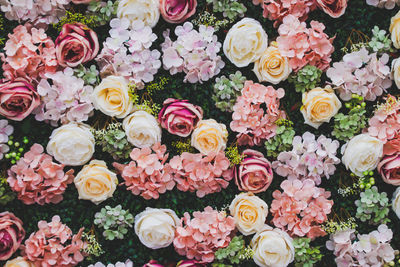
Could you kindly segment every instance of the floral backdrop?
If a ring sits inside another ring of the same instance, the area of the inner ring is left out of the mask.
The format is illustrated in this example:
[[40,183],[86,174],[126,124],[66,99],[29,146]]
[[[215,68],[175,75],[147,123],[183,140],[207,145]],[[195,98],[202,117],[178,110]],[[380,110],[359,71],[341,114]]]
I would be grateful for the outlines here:
[[88,266],[94,267],[169,266],[193,267],[198,266],[400,266],[400,101],[398,91],[400,87],[400,2],[392,0],[131,0],[110,1],[70,0],[0,0],[0,117],[0,264],[7,267]]

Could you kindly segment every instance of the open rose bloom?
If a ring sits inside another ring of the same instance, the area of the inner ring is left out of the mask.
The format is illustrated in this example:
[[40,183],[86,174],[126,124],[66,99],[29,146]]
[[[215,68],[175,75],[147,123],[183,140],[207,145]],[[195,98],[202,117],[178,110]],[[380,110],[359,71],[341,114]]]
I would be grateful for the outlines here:
[[193,15],[196,11],[197,4],[197,0],[160,0],[160,10],[161,14],[165,21],[169,22],[170,23],[181,23]]
[[23,222],[12,213],[8,212],[2,212],[0,215],[0,260],[6,260],[10,258],[14,252],[16,252],[25,236],[25,231],[22,226]]

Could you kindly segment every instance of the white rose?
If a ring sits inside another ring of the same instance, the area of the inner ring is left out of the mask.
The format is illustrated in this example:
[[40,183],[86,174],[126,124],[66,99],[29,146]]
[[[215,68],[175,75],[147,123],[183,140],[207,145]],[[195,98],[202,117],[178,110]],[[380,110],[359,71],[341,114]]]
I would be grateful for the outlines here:
[[325,88],[319,88],[319,87],[303,93],[302,98],[303,105],[300,110],[303,115],[306,124],[318,129],[321,124],[325,122],[329,122],[331,118],[337,114],[342,105],[340,101],[330,86],[326,86]]
[[277,84],[282,81],[287,79],[291,72],[291,69],[289,63],[288,58],[282,56],[277,46],[276,42],[272,42],[270,46],[265,50],[260,58],[255,63],[253,70],[257,77],[260,82],[269,82],[273,84]]
[[53,131],[50,137],[50,140],[47,146],[47,150],[48,154],[52,155],[58,161],[63,164],[73,166],[79,166],[84,164],[88,162],[91,158],[95,150],[95,140],[93,134],[92,134],[88,125],[81,123],[70,123],[62,126],[54,130]]
[[17,258],[10,260],[9,260],[6,262],[4,267],[35,267],[34,263],[30,262],[31,261],[26,260],[22,257],[17,257]]
[[85,165],[75,178],[74,182],[79,194],[79,199],[83,199],[91,201],[97,205],[98,204],[110,197],[112,197],[118,183],[118,179],[116,174],[108,169],[106,163],[103,161],[96,160],[92,160],[89,164]]
[[229,208],[230,210],[230,214],[234,217],[236,226],[239,231],[244,235],[249,235],[261,230],[264,227],[266,218],[268,214],[268,205],[260,198],[254,195],[253,193],[248,192],[246,193],[242,193],[236,196],[232,202]]
[[274,229],[268,225],[264,225],[264,228],[253,237],[250,244],[254,252],[253,258],[255,262],[258,266],[267,267],[284,267],[289,265],[294,259],[295,252],[293,244],[293,239],[285,232],[277,228]]
[[394,212],[395,212],[399,219],[400,219],[400,188],[399,186],[393,194],[392,204],[392,208]]
[[400,59],[398,58],[392,61],[392,69],[393,79],[398,89],[399,88],[400,90]]
[[226,36],[223,46],[224,53],[230,61],[238,67],[245,67],[259,59],[268,46],[268,37],[266,33],[259,22],[251,18],[243,18],[242,20],[233,25]]
[[382,156],[383,152],[383,142],[378,139],[367,134],[361,134],[352,138],[347,144],[342,147],[342,155],[343,153],[342,161],[346,168],[351,170],[355,175],[362,176],[364,171],[369,171],[374,170],[377,166]]
[[133,102],[129,95],[128,81],[123,77],[117,76],[108,76],[102,80],[100,84],[94,89],[92,96],[92,100],[94,107],[102,112],[107,115],[112,117],[123,118],[132,112],[133,108]]
[[169,209],[161,209],[147,208],[135,217],[135,232],[138,237],[143,245],[152,249],[156,249],[163,248],[169,246],[173,242],[175,235],[175,230],[178,225],[180,225],[180,221],[174,211]]
[[159,0],[120,0],[118,6],[117,11],[117,15],[120,19],[127,18],[131,22],[131,26],[137,20],[143,21],[146,26],[154,27],[157,23],[159,19],[160,15],[159,6]]
[[391,39],[395,48],[400,49],[400,10],[395,16],[391,18],[391,22],[389,30],[391,33]]
[[158,142],[161,142],[161,136],[162,132],[160,127],[155,117],[144,111],[140,110],[133,113],[127,117],[123,121],[123,128],[127,136],[128,141],[133,145],[140,148],[149,147]]
[[225,150],[228,134],[225,124],[219,123],[213,119],[209,119],[207,120],[202,120],[197,123],[196,127],[193,132],[191,138],[191,145],[205,155],[207,155],[210,153],[217,153],[221,151]]

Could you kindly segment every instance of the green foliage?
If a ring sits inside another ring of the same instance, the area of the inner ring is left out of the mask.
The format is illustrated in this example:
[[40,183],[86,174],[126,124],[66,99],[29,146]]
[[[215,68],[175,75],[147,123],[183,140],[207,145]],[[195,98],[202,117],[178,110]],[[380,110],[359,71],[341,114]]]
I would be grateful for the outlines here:
[[143,100],[141,104],[134,105],[137,110],[141,110],[145,111],[150,114],[157,117],[157,116],[159,112],[162,108],[162,107],[160,104],[151,102],[150,100]]
[[322,229],[328,234],[333,234],[337,232],[342,231],[349,229],[355,229],[357,228],[357,224],[355,218],[353,217],[351,217],[347,219],[342,221],[337,222],[331,219],[326,221],[322,226]]
[[378,26],[374,26],[373,30],[372,28],[372,33],[373,35],[369,43],[368,42],[368,46],[373,52],[382,53],[387,53],[395,51],[392,47],[392,42],[389,34],[384,30],[380,30]]
[[245,12],[247,11],[247,8],[241,3],[236,0],[207,0],[208,5],[209,4],[213,3],[213,12],[220,12],[224,14],[222,15],[232,21],[239,17],[243,17]]
[[277,157],[280,152],[287,151],[291,149],[293,139],[295,135],[295,132],[293,128],[293,124],[291,121],[284,119],[279,119],[276,123],[278,127],[277,126],[276,135],[272,138],[268,139],[265,143],[265,147],[267,151],[267,156],[270,157]]
[[103,1],[96,1],[94,0],[89,4],[88,9],[90,16],[93,17],[94,21],[100,25],[104,25],[108,23],[116,14],[117,13],[118,1],[112,2],[114,1],[101,2]]
[[98,243],[98,242],[95,235],[89,232],[88,233],[84,232],[82,235],[82,239],[86,244],[86,245],[83,250],[84,253],[90,256],[87,257],[98,257],[103,254],[105,253],[100,243]]
[[128,233],[128,229],[133,226],[134,218],[132,214],[127,210],[122,209],[122,205],[118,205],[113,208],[109,206],[105,206],[105,208],[102,208],[101,211],[96,213],[94,223],[99,227],[104,229],[103,235],[106,240],[123,239],[124,235]]
[[214,86],[214,93],[212,97],[213,101],[215,102],[215,106],[222,111],[232,112],[232,109],[236,101],[236,98],[241,95],[241,90],[243,87],[246,80],[246,76],[245,78],[239,70],[234,74],[230,74],[228,79],[225,75],[218,78],[216,78]]
[[[2,15],[0,13],[0,32],[1,34],[4,30],[4,19]],[[5,44],[4,40],[5,42],[5,38],[4,37],[0,37],[0,46],[4,45]]]
[[322,70],[314,66],[308,65],[301,69],[296,73],[290,75],[288,81],[293,84],[294,84],[296,92],[300,92],[302,93],[312,89],[316,88],[321,81]]
[[230,163],[231,166],[238,165],[243,161],[244,157],[244,155],[240,154],[238,149],[237,145],[232,145],[228,147],[227,147],[225,151],[225,154],[228,159],[229,159]]
[[129,155],[133,148],[133,147],[128,141],[125,132],[122,128],[122,123],[118,122],[116,123],[112,123],[108,125],[106,129],[100,130],[91,130],[96,140],[96,144],[102,146],[102,151],[108,153],[116,160],[129,158]]
[[389,210],[389,200],[386,192],[379,193],[377,187],[375,186],[364,191],[360,193],[360,199],[355,201],[357,207],[356,218],[360,219],[363,223],[367,221],[375,225],[388,223],[391,220],[388,218]]
[[74,70],[75,77],[76,76],[82,79],[83,79],[86,85],[97,85],[99,82],[99,72],[97,69],[96,65],[92,65],[88,68],[85,67],[81,64],[76,68]]
[[[212,267],[224,267],[233,266],[231,264],[238,264],[243,261],[251,259],[254,253],[254,252],[250,247],[245,245],[245,240],[244,242],[243,236],[239,235],[232,238],[232,239],[228,247],[219,249],[215,253],[215,258],[216,262],[212,264]],[[230,264],[224,264],[228,261]]]
[[183,152],[194,153],[195,153],[196,149],[191,146],[191,142],[190,138],[189,138],[182,141],[176,141],[172,142],[172,146],[175,147],[175,148],[178,153],[178,154],[182,154]]
[[162,77],[158,79],[160,81],[156,82],[154,81],[146,85],[145,89],[151,97],[154,93],[165,89],[165,88],[168,84],[170,80],[170,78],[168,77]]
[[0,177],[0,205],[4,205],[3,206],[15,199],[15,194],[10,188],[6,178],[4,177]]
[[310,245],[311,239],[309,238],[295,238],[293,243],[294,244],[295,252],[295,266],[298,267],[311,267],[322,259],[323,255],[322,255],[320,250],[319,247],[311,247]]
[[61,31],[63,25],[68,24],[81,23],[89,27],[90,28],[96,27],[97,26],[96,17],[93,15],[84,15],[86,14],[72,12],[67,10],[65,16],[60,19],[58,23],[53,24],[53,28],[57,30],[57,31]]
[[197,18],[192,20],[192,24],[195,25],[200,26],[198,25],[212,26],[216,32],[217,31],[220,29],[226,27],[232,22],[227,19],[219,20],[212,14],[207,11],[203,11],[205,12],[200,13]]

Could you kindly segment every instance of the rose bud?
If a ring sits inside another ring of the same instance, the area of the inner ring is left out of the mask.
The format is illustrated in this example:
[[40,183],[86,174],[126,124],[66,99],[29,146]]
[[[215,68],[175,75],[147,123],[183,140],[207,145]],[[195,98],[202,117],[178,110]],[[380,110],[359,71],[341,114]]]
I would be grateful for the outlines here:
[[235,167],[234,171],[235,181],[237,186],[239,190],[248,192],[257,193],[265,191],[270,185],[273,179],[273,174],[270,162],[265,158],[264,158],[263,154],[254,150],[248,149],[243,152],[245,158],[241,163]]
[[25,236],[25,231],[22,226],[23,222],[12,213],[8,212],[2,212],[0,215],[0,260],[6,260],[10,258],[14,252],[16,252]]
[[206,265],[196,260],[182,260],[175,266],[178,267],[202,267]]
[[159,264],[158,263],[156,260],[151,260],[146,264],[142,266],[145,267],[164,267],[163,265]]
[[81,64],[89,61],[95,58],[98,53],[99,49],[99,44],[97,34],[92,30],[85,25],[78,23],[72,24],[64,24],[60,33],[55,42],[56,46],[56,53],[57,59],[60,65],[66,67],[68,66],[73,68]]
[[40,97],[33,86],[22,78],[18,78],[12,81],[0,81],[0,114],[11,120],[20,121],[29,115],[36,107],[40,105]]
[[164,101],[162,110],[160,111],[158,116],[158,120],[162,127],[172,134],[180,136],[185,137],[189,136],[198,122],[198,121],[202,120],[203,114],[203,110],[198,106],[194,105],[190,103],[186,100],[181,100],[169,98]]
[[180,23],[184,22],[187,18],[191,17],[196,11],[197,4],[197,0],[160,0],[160,12],[165,21],[169,22],[170,23]]

